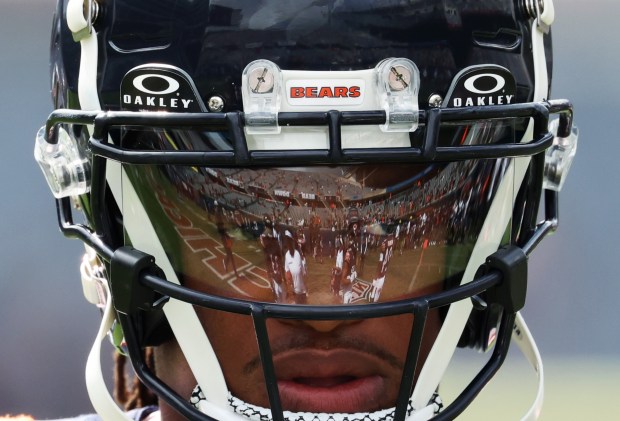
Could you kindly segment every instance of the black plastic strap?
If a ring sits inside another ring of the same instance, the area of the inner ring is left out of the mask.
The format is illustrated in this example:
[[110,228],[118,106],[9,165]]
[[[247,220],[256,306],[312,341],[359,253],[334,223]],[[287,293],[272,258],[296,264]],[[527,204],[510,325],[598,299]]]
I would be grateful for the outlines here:
[[487,258],[487,264],[489,268],[499,270],[502,274],[503,281],[492,289],[488,290],[488,300],[502,306],[507,313],[515,313],[524,307],[527,289],[528,259],[523,249],[512,245],[500,249],[496,252]]
[[110,276],[111,294],[116,311],[128,315],[135,314],[138,310],[149,311],[161,308],[164,303],[168,301],[169,297],[164,296],[143,285],[140,281],[140,277],[146,273],[155,274],[163,277],[162,271],[156,266],[154,257],[128,246],[124,246],[117,249],[112,256],[110,263]]

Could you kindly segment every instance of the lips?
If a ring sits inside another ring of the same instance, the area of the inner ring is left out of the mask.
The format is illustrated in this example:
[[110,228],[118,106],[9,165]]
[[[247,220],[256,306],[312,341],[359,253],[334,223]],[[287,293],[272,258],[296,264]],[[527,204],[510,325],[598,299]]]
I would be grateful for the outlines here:
[[335,350],[300,350],[288,351],[274,357],[281,401],[284,409],[295,412],[311,412],[344,413],[367,412],[394,406],[386,390],[389,376],[393,374],[394,368],[376,356],[354,350],[344,349]]
[[318,387],[323,388],[334,387],[346,384],[355,380],[356,378],[352,376],[335,376],[331,377],[302,377],[293,379],[293,382],[311,387]]

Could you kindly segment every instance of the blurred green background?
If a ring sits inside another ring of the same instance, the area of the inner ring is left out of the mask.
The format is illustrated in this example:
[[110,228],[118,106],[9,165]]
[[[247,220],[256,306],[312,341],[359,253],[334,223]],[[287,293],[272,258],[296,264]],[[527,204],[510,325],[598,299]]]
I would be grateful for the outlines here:
[[[524,316],[538,343],[545,363],[546,389],[542,420],[620,420],[620,333],[617,313],[620,290],[617,266],[620,252],[615,240],[620,238],[620,193],[618,169],[620,142],[617,135],[620,53],[617,0],[556,0],[554,81],[552,97],[572,99],[581,133],[577,158],[560,199],[560,230],[540,246],[530,259],[530,283]],[[54,204],[32,155],[35,133],[51,110],[48,69],[49,36],[55,0],[0,0],[0,98],[2,145],[0,161],[0,414],[28,412],[39,418],[63,417],[91,411],[82,376],[87,354],[99,323],[99,313],[82,298],[78,269],[82,247],[79,242],[65,240],[56,227]],[[528,407],[535,390],[535,376],[517,352],[512,352],[507,364],[462,419],[475,420],[517,420]],[[449,397],[478,358],[459,354],[451,380],[441,391]]]

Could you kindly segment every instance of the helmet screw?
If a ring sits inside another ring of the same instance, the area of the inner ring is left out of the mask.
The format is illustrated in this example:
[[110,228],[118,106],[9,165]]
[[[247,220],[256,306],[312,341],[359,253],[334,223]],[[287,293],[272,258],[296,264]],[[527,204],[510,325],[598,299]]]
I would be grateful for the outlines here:
[[219,96],[213,96],[208,100],[207,105],[208,109],[212,112],[219,112],[223,110],[224,106],[224,100]]
[[268,93],[272,92],[274,85],[274,76],[267,67],[257,67],[252,69],[248,75],[248,80],[250,88],[253,93],[260,94]]
[[441,107],[443,100],[442,96],[438,94],[432,94],[429,98],[429,106],[433,108],[437,108]]
[[390,67],[390,71],[388,77],[388,81],[390,88],[394,91],[402,91],[408,88],[409,84],[411,80],[411,75],[409,70],[403,66],[397,66],[399,65]]

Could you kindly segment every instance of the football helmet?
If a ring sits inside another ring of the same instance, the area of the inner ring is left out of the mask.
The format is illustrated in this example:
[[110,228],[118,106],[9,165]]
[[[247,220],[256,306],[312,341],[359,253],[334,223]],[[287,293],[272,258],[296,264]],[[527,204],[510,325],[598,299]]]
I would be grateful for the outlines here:
[[[520,345],[542,380],[542,367],[536,347],[519,313],[526,296],[528,255],[557,225],[558,194],[574,156],[577,134],[569,101],[549,99],[552,65],[550,26],[555,18],[552,0],[373,0],[178,0],[58,0],[51,45],[52,114],[36,136],[35,155],[55,196],[60,228],[66,236],[84,241],[87,250],[81,270],[85,296],[103,309],[103,321],[87,364],[87,385],[94,407],[106,419],[123,418],[103,383],[99,359],[100,344],[107,335],[130,358],[139,379],[187,419],[236,419],[248,413],[230,406],[244,397],[235,395],[219,348],[200,313],[206,310],[250,319],[253,330],[241,333],[255,342],[266,404],[251,410],[258,419],[305,419],[307,410],[289,404],[271,331],[272,323],[355,322],[407,315],[413,322],[403,332],[403,362],[397,389],[387,405],[370,414],[321,414],[318,419],[452,419],[461,413],[502,365],[512,339]],[[166,384],[142,358],[142,348],[176,340],[198,385],[191,400]],[[460,395],[442,410],[436,393],[452,356],[458,346],[491,352],[487,363]],[[542,386],[526,419],[536,415],[542,399]],[[287,376],[308,377],[313,363],[306,361],[310,368]],[[84,223],[73,222],[76,209],[85,215]],[[537,221],[544,197],[544,220]]]

